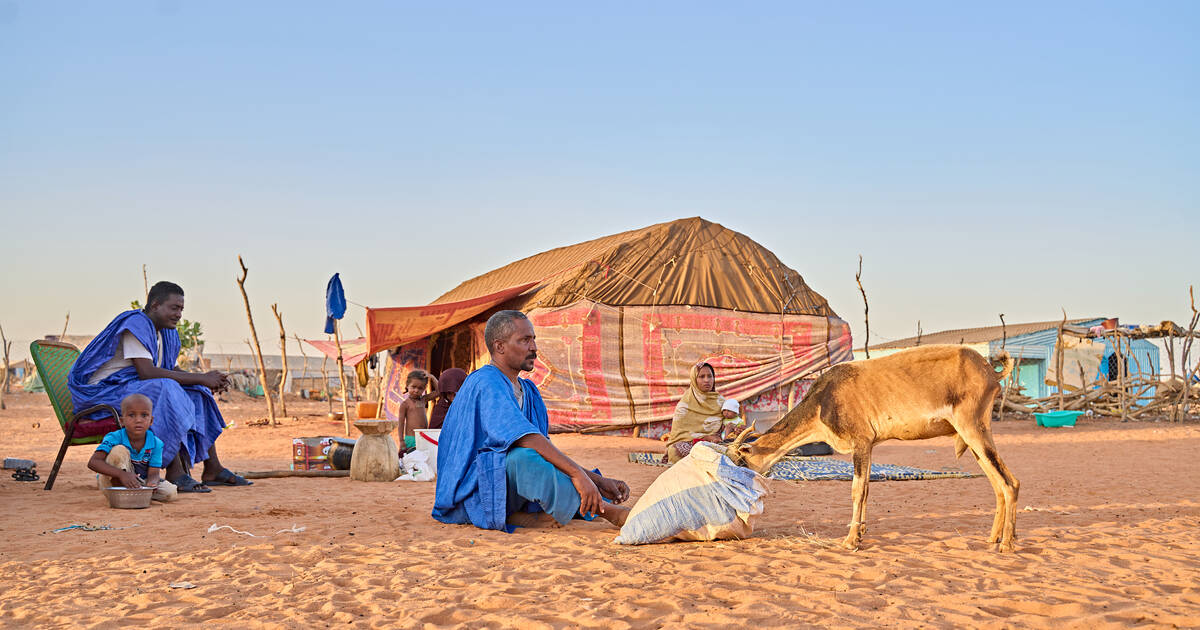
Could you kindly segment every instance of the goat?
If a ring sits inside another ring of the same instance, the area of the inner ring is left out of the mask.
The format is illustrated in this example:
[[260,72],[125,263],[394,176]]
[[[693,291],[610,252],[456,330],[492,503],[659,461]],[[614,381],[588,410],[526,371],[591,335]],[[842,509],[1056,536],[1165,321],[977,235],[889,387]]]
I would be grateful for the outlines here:
[[875,444],[891,439],[912,440],[956,434],[956,459],[969,447],[993,488],[996,498],[996,510],[988,542],[1005,552],[1012,552],[1015,535],[1015,517],[1019,483],[997,454],[990,427],[992,405],[1001,380],[1012,372],[1014,360],[1006,353],[990,362],[974,351],[961,346],[924,346],[878,358],[836,365],[820,376],[800,403],[753,443],[744,443],[753,431],[747,428],[726,451],[734,463],[764,474],[791,450],[805,444],[824,441],[841,453],[853,453],[852,516],[844,547],[858,550],[864,532],[872,450]]

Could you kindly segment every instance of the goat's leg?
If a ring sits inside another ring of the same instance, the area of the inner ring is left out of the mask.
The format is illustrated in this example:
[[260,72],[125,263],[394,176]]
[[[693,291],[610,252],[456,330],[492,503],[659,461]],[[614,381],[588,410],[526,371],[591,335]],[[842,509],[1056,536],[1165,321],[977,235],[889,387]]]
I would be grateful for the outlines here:
[[999,550],[1005,552],[1013,552],[1013,540],[1015,536],[1015,514],[1019,483],[1000,459],[991,436],[975,429],[965,427],[958,432],[970,448],[978,463],[990,482],[997,497],[997,505],[991,533],[987,542],[999,545]]
[[854,474],[852,485],[852,516],[849,525],[849,532],[843,543],[843,547],[854,550],[859,548],[862,536],[866,529],[866,506],[869,490],[869,484],[871,469],[871,446],[865,448],[859,447],[853,453]]
[[1010,541],[1015,541],[1017,537],[1015,529],[1015,518],[1017,509],[1016,505],[1019,494],[1020,483],[1011,472],[997,454],[995,461],[996,465],[1001,473],[1008,482],[1011,492],[1011,496],[1006,507],[1005,516],[1005,526],[1007,530],[1007,535]]
[[996,503],[991,531],[987,540],[989,544],[996,544],[1000,540],[1006,512],[1007,503],[1002,488],[1002,484],[997,484],[985,467],[980,456],[975,453],[974,449],[971,449],[971,453],[987,477],[994,493]]

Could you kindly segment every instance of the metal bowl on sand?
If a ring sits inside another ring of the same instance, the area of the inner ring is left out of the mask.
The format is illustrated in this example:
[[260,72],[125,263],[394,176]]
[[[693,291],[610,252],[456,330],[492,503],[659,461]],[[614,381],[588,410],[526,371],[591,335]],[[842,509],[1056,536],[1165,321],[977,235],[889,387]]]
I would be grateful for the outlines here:
[[114,487],[106,488],[104,492],[109,501],[110,507],[121,509],[132,509],[149,508],[155,488],[131,488],[115,486]]

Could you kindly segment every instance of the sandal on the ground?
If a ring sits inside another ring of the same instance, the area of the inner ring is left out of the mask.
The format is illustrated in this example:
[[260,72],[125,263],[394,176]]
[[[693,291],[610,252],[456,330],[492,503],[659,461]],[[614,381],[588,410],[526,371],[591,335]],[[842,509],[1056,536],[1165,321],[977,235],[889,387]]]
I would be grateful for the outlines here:
[[214,479],[203,482],[213,487],[230,486],[247,486],[252,485],[254,483],[234,473],[227,468],[223,468]]
[[174,482],[179,493],[210,493],[211,489],[202,483],[186,475],[181,477]]

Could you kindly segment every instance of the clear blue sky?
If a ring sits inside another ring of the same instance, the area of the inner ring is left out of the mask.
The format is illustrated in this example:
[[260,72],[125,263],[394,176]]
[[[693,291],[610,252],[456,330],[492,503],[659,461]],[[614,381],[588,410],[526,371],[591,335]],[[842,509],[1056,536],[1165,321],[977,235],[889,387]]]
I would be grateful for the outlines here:
[[853,279],[858,253],[864,255],[874,341],[911,336],[919,318],[925,331],[1012,322],[1105,314],[1133,322],[1186,317],[1188,283],[1200,284],[1200,2],[1117,2],[595,3],[0,2],[0,221],[5,264],[0,276],[0,323],[18,344],[59,330],[69,309],[72,331],[94,333],[142,291],[141,265],[186,287],[189,317],[203,321],[210,350],[238,351],[248,335],[235,279],[239,252],[250,266],[249,285],[261,338],[274,337],[269,304],[278,301],[291,330],[319,336],[325,281],[341,271],[351,301],[380,306],[424,304],[462,280],[545,249],[681,217],[699,215],[746,234],[775,251],[855,326],[856,345],[862,344],[861,301]]

